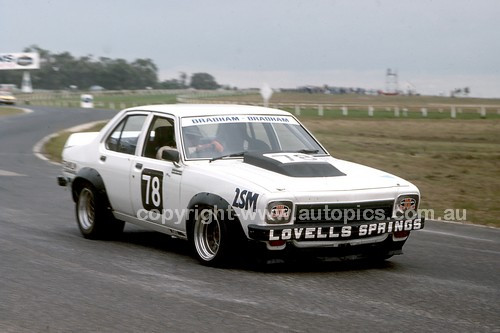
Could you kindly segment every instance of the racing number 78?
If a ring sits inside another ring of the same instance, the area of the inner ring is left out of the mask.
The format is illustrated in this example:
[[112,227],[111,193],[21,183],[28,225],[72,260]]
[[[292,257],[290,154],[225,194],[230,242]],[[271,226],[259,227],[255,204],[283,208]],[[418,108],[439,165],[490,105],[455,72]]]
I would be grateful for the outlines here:
[[162,210],[163,208],[162,188],[163,182],[163,174],[161,171],[149,169],[144,169],[141,175],[141,191],[142,203],[143,207],[147,210]]

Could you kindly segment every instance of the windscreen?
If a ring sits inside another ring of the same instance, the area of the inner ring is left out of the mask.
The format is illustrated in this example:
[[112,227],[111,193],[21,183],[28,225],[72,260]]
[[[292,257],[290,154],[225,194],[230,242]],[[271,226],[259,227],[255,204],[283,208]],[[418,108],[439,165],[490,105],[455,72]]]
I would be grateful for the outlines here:
[[324,150],[294,118],[289,116],[235,115],[225,115],[223,116],[188,117],[182,119],[182,136],[185,156],[189,159],[208,159],[248,152],[305,152],[315,154],[327,154]]

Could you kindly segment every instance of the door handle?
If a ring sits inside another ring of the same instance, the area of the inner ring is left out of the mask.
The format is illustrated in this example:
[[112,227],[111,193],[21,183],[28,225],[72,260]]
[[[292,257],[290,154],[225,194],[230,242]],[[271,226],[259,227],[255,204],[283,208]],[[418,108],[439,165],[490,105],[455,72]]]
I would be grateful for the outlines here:
[[136,163],[135,166],[135,168],[140,169],[138,170],[142,169],[143,165],[142,163]]
[[100,161],[105,162],[106,160],[106,156],[105,155],[101,155],[100,157]]

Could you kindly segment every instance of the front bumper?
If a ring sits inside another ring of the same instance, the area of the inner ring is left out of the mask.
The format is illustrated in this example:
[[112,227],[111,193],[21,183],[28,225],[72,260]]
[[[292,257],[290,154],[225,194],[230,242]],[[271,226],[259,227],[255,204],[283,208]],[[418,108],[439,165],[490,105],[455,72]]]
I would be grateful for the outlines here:
[[61,175],[57,176],[57,181],[58,185],[63,187],[70,186],[72,181],[72,178],[64,176],[65,175]]
[[295,224],[291,225],[258,225],[252,224],[248,226],[248,232],[249,238],[259,241],[324,241],[328,241],[353,240],[377,236],[397,232],[419,230],[424,228],[424,218],[416,218],[418,219],[404,220],[374,221],[366,221],[344,224],[306,223]]
[[57,182],[59,186],[67,186],[68,182],[67,178],[63,176],[59,175],[61,176],[57,176]]
[[295,246],[287,246],[280,251],[271,251],[265,246],[263,246],[263,242],[255,242],[252,254],[258,253],[259,258],[266,260],[272,260],[276,259],[288,262],[300,262],[308,264],[326,261],[344,261],[370,259],[386,259],[392,256],[403,254],[403,247],[406,241],[393,241],[392,237],[388,237],[381,242],[356,245],[346,244],[340,244],[339,246],[317,247],[299,248]]

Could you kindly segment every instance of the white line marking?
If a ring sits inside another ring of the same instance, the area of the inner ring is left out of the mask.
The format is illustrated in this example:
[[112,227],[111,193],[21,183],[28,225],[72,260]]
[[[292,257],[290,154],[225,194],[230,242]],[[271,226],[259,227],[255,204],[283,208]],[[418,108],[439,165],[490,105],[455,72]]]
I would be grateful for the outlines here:
[[[32,150],[34,155],[40,159],[48,162],[52,164],[60,166],[62,163],[54,162],[49,159],[42,153],[43,147],[50,139],[59,135],[59,132],[58,132],[47,135],[43,138],[34,145]],[[99,123],[103,122],[108,120],[100,120],[79,125],[69,128],[62,130],[61,132],[69,131],[70,132],[78,132],[83,131],[88,128],[90,128]]]
[[25,113],[31,113],[34,111],[31,109],[25,108],[15,107],[21,110]]
[[496,242],[493,240],[489,239],[479,238],[467,236],[460,235],[452,233],[437,231],[425,229],[421,229],[423,230],[419,230],[419,232],[425,232],[443,235],[461,238],[473,240],[483,241],[492,242]]
[[68,128],[62,131],[76,132],[80,132],[93,127],[94,126],[100,123],[106,122],[110,120],[109,119],[107,120],[100,120],[92,122],[86,123],[69,128]]
[[9,171],[3,170],[0,169],[0,176],[14,177],[17,176],[26,176],[26,175],[13,172]]
[[427,222],[446,223],[453,224],[469,226],[473,227],[477,227],[493,229],[500,229],[499,227],[492,226],[486,225],[475,224],[471,222],[465,221],[467,222],[459,221],[440,220],[433,220],[430,219],[425,221]]
[[32,150],[34,155],[40,159],[48,162],[55,165],[61,165],[60,163],[54,162],[47,158],[42,152],[43,146],[52,138],[58,136],[58,133],[53,133],[51,134],[46,136],[39,141],[34,145]]

